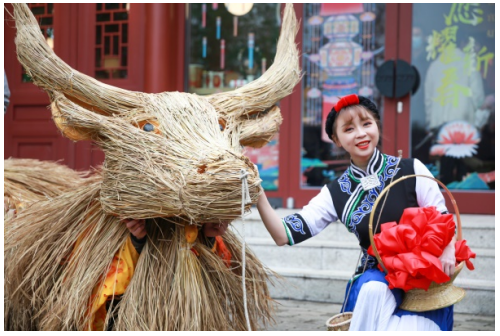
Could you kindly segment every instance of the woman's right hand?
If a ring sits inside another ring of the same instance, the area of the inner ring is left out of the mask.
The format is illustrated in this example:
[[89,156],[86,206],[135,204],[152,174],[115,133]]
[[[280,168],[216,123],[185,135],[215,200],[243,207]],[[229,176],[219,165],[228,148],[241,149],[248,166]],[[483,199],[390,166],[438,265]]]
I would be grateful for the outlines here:
[[455,265],[456,261],[455,254],[455,247],[456,239],[454,236],[452,240],[449,244],[443,251],[442,255],[438,258],[441,262],[443,268],[443,272],[450,277],[454,275],[455,269]]
[[132,235],[138,239],[141,239],[145,237],[147,233],[145,227],[145,220],[143,219],[137,219],[139,220],[133,219],[126,219],[122,221],[126,224],[126,225],[129,231]]
[[276,213],[269,202],[264,192],[262,192],[257,202],[257,208],[263,222],[266,228],[277,245],[280,246],[287,244],[289,240],[284,226],[282,223],[281,219]]

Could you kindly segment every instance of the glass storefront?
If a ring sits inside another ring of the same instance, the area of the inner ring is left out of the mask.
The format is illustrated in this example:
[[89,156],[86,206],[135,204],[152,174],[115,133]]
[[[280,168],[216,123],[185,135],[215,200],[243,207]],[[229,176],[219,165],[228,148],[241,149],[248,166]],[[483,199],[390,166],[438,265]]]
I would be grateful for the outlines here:
[[354,93],[368,97],[375,101],[383,118],[382,98],[376,89],[374,81],[376,70],[384,62],[385,20],[385,4],[346,4],[324,3],[322,4],[304,4],[303,31],[303,60],[302,64],[304,73],[302,97],[301,187],[321,187],[344,172],[350,162],[344,150],[336,147],[326,134],[324,128],[327,115],[341,96]]
[[435,176],[451,189],[478,190],[494,189],[495,152],[494,154],[495,112],[494,53],[495,49],[494,4],[413,4],[412,41],[412,62],[420,74],[420,88],[411,98],[411,146],[412,156],[421,160]]
[[[219,4],[189,4],[189,18],[187,26],[188,69],[187,92],[203,95],[232,90],[242,86],[260,77],[272,64],[276,51],[276,46],[279,35],[281,23],[281,5],[276,3],[259,3],[247,4],[237,3]],[[277,134],[274,139],[261,149],[245,148],[245,155],[258,166],[264,189],[268,191],[278,190],[279,152],[279,137]]]
[[189,47],[188,92],[200,94],[209,94],[217,92],[232,90],[256,79],[272,64],[276,50],[276,44],[279,34],[281,21],[280,10],[280,4],[203,4],[190,4],[189,14],[188,41]]

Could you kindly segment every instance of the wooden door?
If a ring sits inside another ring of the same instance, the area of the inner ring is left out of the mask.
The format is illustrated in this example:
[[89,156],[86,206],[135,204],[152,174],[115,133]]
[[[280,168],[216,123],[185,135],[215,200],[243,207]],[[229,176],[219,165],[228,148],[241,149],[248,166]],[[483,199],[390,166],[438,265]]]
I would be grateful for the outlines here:
[[[49,44],[53,44],[54,52],[64,61],[76,70],[98,79],[104,83],[135,91],[143,91],[144,87],[144,38],[145,4],[97,4],[29,4],[36,17]],[[43,160],[61,161],[65,165],[78,170],[100,165],[104,159],[104,154],[100,149],[89,141],[73,142],[63,137],[53,122],[49,108],[48,95],[30,82],[17,59],[14,40],[16,32],[15,25],[12,19],[6,19],[4,23],[5,69],[11,93],[10,103],[4,119],[4,158],[31,158]],[[12,5],[5,5],[5,17],[10,18],[8,12],[12,12]],[[101,34],[96,34],[99,28]],[[100,57],[96,56],[100,51]]]
[[[7,11],[12,12],[12,6],[6,4],[4,25],[5,69],[11,93],[10,102],[8,109],[4,117],[4,158],[14,157],[33,158],[44,160],[61,160],[69,166],[74,166],[74,144],[67,139],[62,137],[52,120],[50,111],[47,107],[50,103],[47,94],[31,83],[24,72],[16,57],[14,40],[15,34],[15,26]],[[73,66],[75,65],[75,42],[70,37],[75,28],[75,22],[70,19],[71,7],[60,4],[29,4],[38,19],[44,34],[49,41],[53,42],[54,50],[64,61]]]

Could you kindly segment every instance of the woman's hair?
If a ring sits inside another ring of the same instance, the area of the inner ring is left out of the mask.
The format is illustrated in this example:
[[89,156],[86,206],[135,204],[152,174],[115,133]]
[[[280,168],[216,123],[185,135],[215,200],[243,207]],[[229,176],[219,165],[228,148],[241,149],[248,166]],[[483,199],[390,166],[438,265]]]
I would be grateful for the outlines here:
[[[350,104],[346,105],[344,104],[339,108],[338,104],[334,106],[330,112],[327,117],[325,126],[325,130],[329,138],[333,140],[334,135],[336,138],[335,122],[339,113],[346,110],[359,106],[363,107],[370,112],[376,121],[380,130],[380,118],[378,109],[374,103],[369,99],[363,96],[357,96],[359,103]],[[340,111],[336,111],[336,106]]]

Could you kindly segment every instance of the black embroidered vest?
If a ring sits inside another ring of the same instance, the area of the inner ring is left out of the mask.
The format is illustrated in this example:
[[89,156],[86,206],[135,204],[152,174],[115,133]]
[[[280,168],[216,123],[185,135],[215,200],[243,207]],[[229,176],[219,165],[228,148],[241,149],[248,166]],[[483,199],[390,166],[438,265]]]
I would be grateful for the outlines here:
[[[397,165],[399,158],[383,154],[376,150],[365,172],[353,165],[346,170],[344,174],[327,185],[331,195],[335,209],[341,222],[346,226],[348,230],[356,235],[364,254],[361,265],[364,265],[365,259],[369,257],[367,268],[372,268],[376,266],[377,262],[375,258],[367,255],[367,250],[370,245],[368,230],[369,220],[373,205],[379,194],[390,183],[392,176],[394,181],[403,176],[414,174],[414,159],[404,159]],[[417,179],[411,178],[396,184],[383,197],[387,199],[381,215],[377,233],[380,232],[380,224],[394,221],[398,222],[405,208],[418,206],[415,188]],[[376,174],[381,185],[366,191],[361,187],[361,177]],[[382,199],[378,204],[374,217],[373,228],[375,228],[383,201]]]

